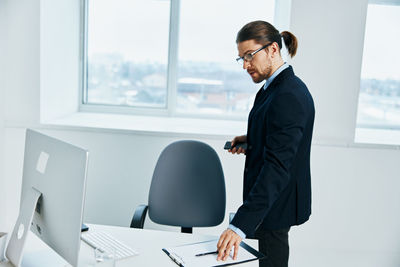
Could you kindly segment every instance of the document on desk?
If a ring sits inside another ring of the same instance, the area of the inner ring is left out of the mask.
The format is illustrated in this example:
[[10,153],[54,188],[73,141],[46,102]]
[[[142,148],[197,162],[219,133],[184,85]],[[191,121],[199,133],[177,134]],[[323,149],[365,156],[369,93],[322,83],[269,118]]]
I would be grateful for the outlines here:
[[208,241],[196,243],[173,247],[165,248],[163,250],[176,264],[182,267],[193,267],[216,266],[227,266],[242,263],[259,259],[265,256],[259,252],[243,242],[241,242],[237,258],[236,260],[233,260],[233,248],[230,255],[226,261],[217,261],[217,253],[212,253],[216,251],[218,239]]

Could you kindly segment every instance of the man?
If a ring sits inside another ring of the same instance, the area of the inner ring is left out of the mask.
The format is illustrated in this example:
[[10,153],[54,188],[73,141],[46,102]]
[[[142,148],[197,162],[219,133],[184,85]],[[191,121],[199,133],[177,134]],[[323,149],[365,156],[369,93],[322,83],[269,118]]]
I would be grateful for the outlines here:
[[[272,24],[262,21],[255,21],[247,24],[238,32],[236,41],[239,54],[238,61],[249,74],[255,83],[266,82],[257,93],[253,107],[249,115],[247,134],[235,137],[232,141],[231,153],[246,154],[243,194],[243,203],[235,215],[228,229],[223,232],[218,243],[218,260],[226,260],[232,248],[234,248],[233,258],[237,258],[240,241],[246,237],[256,237],[259,241],[259,250],[267,257],[260,261],[260,266],[276,267],[287,266],[289,255],[288,233],[291,226],[301,224],[308,220],[311,212],[310,150],[315,111],[313,100],[306,86],[294,73],[292,67],[283,61],[280,51],[282,47],[282,37],[291,57],[295,56],[297,49],[297,38],[291,33],[287,31],[279,33]],[[247,150],[233,147],[238,143],[247,142]]]

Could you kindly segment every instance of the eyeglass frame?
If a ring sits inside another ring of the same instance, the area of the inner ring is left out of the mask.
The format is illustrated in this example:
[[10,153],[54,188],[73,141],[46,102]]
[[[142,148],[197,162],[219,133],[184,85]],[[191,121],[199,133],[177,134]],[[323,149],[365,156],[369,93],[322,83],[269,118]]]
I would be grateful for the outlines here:
[[[245,54],[243,57],[240,57],[236,58],[236,60],[239,64],[243,64],[245,62],[251,62],[255,54],[271,45],[272,44],[274,43],[272,42],[270,43],[269,43],[254,51],[250,53]],[[249,57],[250,55],[250,58],[246,59],[246,57]]]

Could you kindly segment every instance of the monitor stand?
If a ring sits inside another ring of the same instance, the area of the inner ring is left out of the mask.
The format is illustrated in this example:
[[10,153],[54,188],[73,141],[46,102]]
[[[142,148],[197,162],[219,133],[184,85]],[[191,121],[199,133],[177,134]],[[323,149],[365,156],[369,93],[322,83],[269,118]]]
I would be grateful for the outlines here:
[[[21,264],[25,243],[27,236],[30,231],[30,227],[32,222],[34,213],[36,209],[39,199],[43,195],[39,191],[32,187],[22,199],[21,207],[17,221],[15,225],[7,247],[6,254],[7,259],[15,266],[19,267]],[[40,206],[37,207],[40,208]]]

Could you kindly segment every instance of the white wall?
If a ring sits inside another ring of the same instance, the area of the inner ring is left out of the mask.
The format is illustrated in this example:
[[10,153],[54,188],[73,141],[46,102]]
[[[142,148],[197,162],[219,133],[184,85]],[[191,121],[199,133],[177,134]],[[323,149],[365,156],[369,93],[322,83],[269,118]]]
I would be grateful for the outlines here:
[[315,100],[316,111],[315,132],[314,141],[330,144],[347,144],[353,142],[354,136],[360,79],[362,55],[367,4],[368,0],[360,0],[352,1],[340,0],[336,1],[332,0],[292,0],[290,29],[298,38],[299,43],[298,54],[293,58],[294,70],[307,84]]
[[39,123],[39,68],[40,70],[39,57],[39,0],[21,0],[15,1],[9,0],[5,0],[7,7],[7,22],[9,26],[7,60],[3,63],[6,70],[7,81],[5,106],[6,126],[19,126],[23,127]]
[[[400,151],[393,148],[348,147],[353,135],[359,78],[366,6],[366,0],[343,1],[292,0],[291,30],[299,39],[299,53],[293,60],[295,71],[308,84],[316,102],[317,114],[315,133],[317,143],[312,146],[313,213],[310,222],[300,227],[294,227],[291,231],[291,266],[400,266],[400,214],[399,181],[397,164],[400,158]],[[190,138],[186,136],[148,135],[136,132],[108,131],[59,127],[51,129],[40,129],[46,133],[89,149],[91,153],[90,157],[87,196],[85,208],[85,220],[90,222],[128,226],[134,206],[146,202],[152,172],[156,159],[163,147],[174,140]],[[0,60],[0,70],[5,70],[7,78],[6,88],[0,87],[0,106],[6,106],[5,114],[0,113],[0,123],[4,117],[6,122],[4,135],[0,135],[0,149],[5,151],[6,157],[0,159],[5,169],[5,179],[0,177],[0,194],[7,191],[8,215],[0,217],[0,227],[9,231],[17,215],[21,179],[25,127],[39,127],[39,0],[0,1],[0,7],[5,7],[6,16],[1,16],[9,26],[11,33],[7,36],[8,48],[6,60]],[[228,212],[238,206],[241,200],[243,157],[225,154],[221,149],[226,137],[200,138],[213,146],[220,156],[224,169],[228,194]],[[226,226],[226,221],[223,226],[207,231],[216,234]],[[194,229],[199,233],[205,230]]]
[[301,227],[293,227],[290,238],[292,255],[291,266],[400,266],[400,196],[399,192],[400,184],[398,177],[398,163],[400,159],[400,151],[389,148],[347,147],[315,145],[312,148],[312,159],[313,210],[310,221]]
[[[4,119],[5,85],[5,64],[0,64],[0,214],[0,218],[7,214],[6,211],[7,204],[6,203],[5,192],[6,188],[4,174]],[[6,11],[6,1],[0,1],[0,63],[3,59],[5,62],[6,52],[7,35],[6,31],[7,29],[6,22],[7,24]],[[0,219],[0,229],[4,228],[5,221]]]
[[[0,226],[4,224],[9,231],[10,224],[17,218],[11,216],[9,210],[13,211],[17,209],[19,204],[14,201],[16,191],[9,191],[15,184],[19,185],[21,181],[21,176],[9,176],[10,168],[6,165],[8,160],[15,153],[19,152],[16,148],[8,145],[13,141],[14,136],[9,137],[9,130],[13,127],[25,127],[38,123],[39,103],[39,0],[32,1],[28,0],[15,1],[7,0],[1,2],[5,29],[0,33],[6,37],[1,41],[4,46],[4,51],[2,48],[2,60],[0,60],[0,67],[4,78],[3,87],[1,87],[1,105],[2,111],[0,116],[1,120],[4,124],[2,135],[3,157],[2,161],[4,169],[1,173],[5,175],[0,181],[4,186],[1,196],[6,199],[3,203],[6,214],[0,217]],[[22,168],[18,165],[17,170]],[[18,145],[23,147],[23,143]]]
[[[40,45],[40,54],[41,58],[40,69],[41,80],[40,78],[41,93],[40,98],[41,102],[40,119],[43,122],[65,116],[66,113],[72,113],[78,110],[80,81],[80,54],[80,17],[81,15],[80,6],[83,1],[77,0],[41,0],[40,3]],[[64,55],[60,61],[60,54]],[[61,83],[58,81],[65,80]],[[64,77],[68,77],[67,81]],[[57,90],[54,90],[56,86]]]

